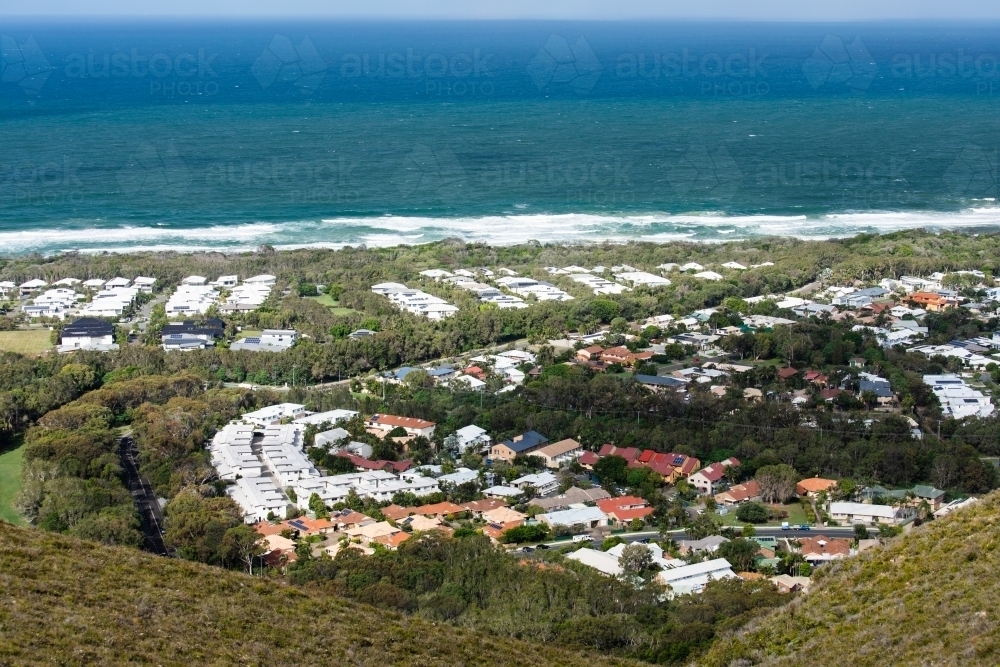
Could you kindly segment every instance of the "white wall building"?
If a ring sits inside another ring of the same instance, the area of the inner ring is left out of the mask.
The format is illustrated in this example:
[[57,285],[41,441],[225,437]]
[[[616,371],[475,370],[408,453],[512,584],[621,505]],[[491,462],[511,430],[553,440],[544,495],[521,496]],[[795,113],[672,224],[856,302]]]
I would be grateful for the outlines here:
[[281,519],[285,518],[289,503],[283,492],[279,489],[269,477],[242,477],[236,481],[236,485],[228,488],[227,492],[241,507],[245,513],[245,522],[254,523],[267,520],[269,512]]
[[289,403],[283,403],[275,405],[269,406],[256,411],[249,412],[243,415],[241,419],[246,422],[260,428],[280,423],[281,419],[289,419],[294,420],[306,416],[306,410],[304,405]]
[[973,388],[968,386],[962,378],[956,375],[924,375],[923,379],[924,383],[930,386],[932,391],[938,399],[941,405],[943,414],[958,419],[969,417],[976,417],[985,418],[992,414],[995,410],[990,397]]

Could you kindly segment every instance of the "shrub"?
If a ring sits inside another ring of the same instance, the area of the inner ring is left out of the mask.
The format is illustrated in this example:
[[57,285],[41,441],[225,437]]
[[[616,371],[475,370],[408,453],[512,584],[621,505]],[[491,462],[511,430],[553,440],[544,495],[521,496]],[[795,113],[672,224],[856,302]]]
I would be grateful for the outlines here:
[[764,523],[768,520],[769,514],[767,508],[759,503],[743,503],[737,510],[736,515],[740,521],[748,523]]

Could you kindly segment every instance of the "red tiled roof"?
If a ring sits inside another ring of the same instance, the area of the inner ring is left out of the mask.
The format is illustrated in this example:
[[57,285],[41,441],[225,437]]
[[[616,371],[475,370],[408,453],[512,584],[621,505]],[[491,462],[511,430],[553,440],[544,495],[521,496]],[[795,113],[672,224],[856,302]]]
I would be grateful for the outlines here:
[[369,424],[387,425],[387,426],[419,429],[423,429],[434,426],[436,423],[416,418],[391,415],[378,414],[372,416],[368,421]]
[[435,516],[460,513],[466,510],[463,507],[447,501],[444,502],[422,506],[415,509],[415,513],[426,516]]
[[791,367],[785,367],[778,370],[777,373],[778,377],[784,379],[788,379],[798,374],[798,370]]
[[593,452],[586,451],[579,457],[578,461],[580,465],[585,466],[589,465],[591,466],[597,462],[601,458]]
[[821,535],[814,537],[800,538],[802,555],[812,554],[829,555],[849,555],[850,551],[850,543],[847,539],[831,538]]
[[731,457],[726,460],[714,463],[700,470],[699,473],[711,482],[715,482],[719,480],[724,476],[725,468],[739,466],[740,464],[739,460]]
[[415,508],[405,508],[394,504],[381,509],[381,512],[386,519],[390,519],[396,521],[403,519],[410,515],[415,513]]
[[632,496],[620,496],[622,497],[609,498],[596,501],[596,506],[604,512],[607,513],[616,509],[620,509],[624,508],[629,509],[645,507],[648,503],[640,497]]
[[652,459],[656,452],[652,450],[643,450],[640,454],[636,460],[642,463],[648,463]]
[[469,502],[462,505],[464,509],[474,512],[482,512],[489,511],[501,507],[505,507],[509,504],[501,499],[490,498],[492,499],[477,500]]
[[734,501],[739,502],[758,496],[760,491],[758,482],[752,480],[743,484],[732,487],[723,493],[728,494]]

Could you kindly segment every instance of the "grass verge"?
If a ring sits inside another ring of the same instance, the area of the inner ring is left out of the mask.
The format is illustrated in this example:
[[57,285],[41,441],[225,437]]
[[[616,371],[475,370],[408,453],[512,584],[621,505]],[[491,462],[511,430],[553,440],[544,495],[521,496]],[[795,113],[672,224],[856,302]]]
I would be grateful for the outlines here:
[[7,521],[16,525],[24,525],[24,520],[13,508],[13,501],[21,487],[21,469],[23,450],[23,445],[20,437],[14,442],[14,447],[4,450],[0,450],[0,519]]

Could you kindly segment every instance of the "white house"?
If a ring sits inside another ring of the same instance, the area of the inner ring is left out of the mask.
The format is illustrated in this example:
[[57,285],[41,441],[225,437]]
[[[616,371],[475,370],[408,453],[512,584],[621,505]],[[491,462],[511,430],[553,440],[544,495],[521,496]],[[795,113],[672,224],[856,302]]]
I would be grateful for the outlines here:
[[877,505],[852,502],[830,502],[829,507],[829,515],[832,520],[852,524],[865,524],[872,525],[882,523],[890,524],[897,523],[905,516],[902,509],[884,505]]
[[270,286],[274,286],[276,282],[276,278],[274,275],[266,274],[261,274],[245,279],[244,284],[257,284]]
[[261,428],[271,425],[280,423],[282,419],[296,419],[305,416],[306,411],[304,405],[289,403],[282,403],[246,413],[242,416],[242,420]]
[[597,507],[585,507],[577,509],[570,509],[538,515],[538,519],[550,526],[562,525],[571,527],[580,526],[589,529],[608,525],[607,515]]
[[737,576],[732,569],[732,565],[724,558],[718,558],[699,563],[662,570],[657,576],[660,582],[670,587],[673,596],[702,592],[704,588],[710,581],[728,578],[733,578]]
[[688,477],[687,481],[695,487],[701,495],[714,495],[720,489],[720,484],[723,480],[726,468],[733,468],[740,465],[739,459],[732,457],[710,465]]
[[342,409],[337,409],[329,411],[309,414],[295,419],[293,423],[307,425],[319,425],[328,424],[335,425],[341,422],[350,420],[359,414],[357,411]]
[[269,513],[284,520],[289,502],[282,491],[276,487],[270,477],[242,477],[236,480],[236,485],[227,488],[227,492],[241,507],[245,513],[245,522],[250,523],[267,520]]
[[546,471],[541,473],[525,475],[514,480],[509,484],[514,487],[522,490],[528,486],[534,487],[537,491],[537,495],[542,496],[546,495],[554,491],[558,488],[559,484],[558,478],[551,472]]
[[80,350],[105,351],[113,350],[119,347],[114,341],[114,326],[110,323],[103,320],[88,318],[81,318],[65,326],[61,333],[60,343],[56,352],[65,353]]
[[203,276],[192,275],[185,278],[181,281],[181,285],[194,286],[204,286],[207,282],[207,278]]
[[298,338],[298,332],[294,330],[277,330],[265,329],[260,335],[247,337],[231,344],[230,350],[238,350],[276,352],[281,352],[292,347]]
[[140,292],[147,293],[152,293],[154,285],[157,281],[156,278],[142,276],[138,276],[133,281],[133,286],[139,289]]
[[491,439],[485,430],[475,425],[470,425],[457,430],[455,434],[458,441],[458,450],[461,455],[470,450],[474,451],[479,451],[489,447],[491,443]]

